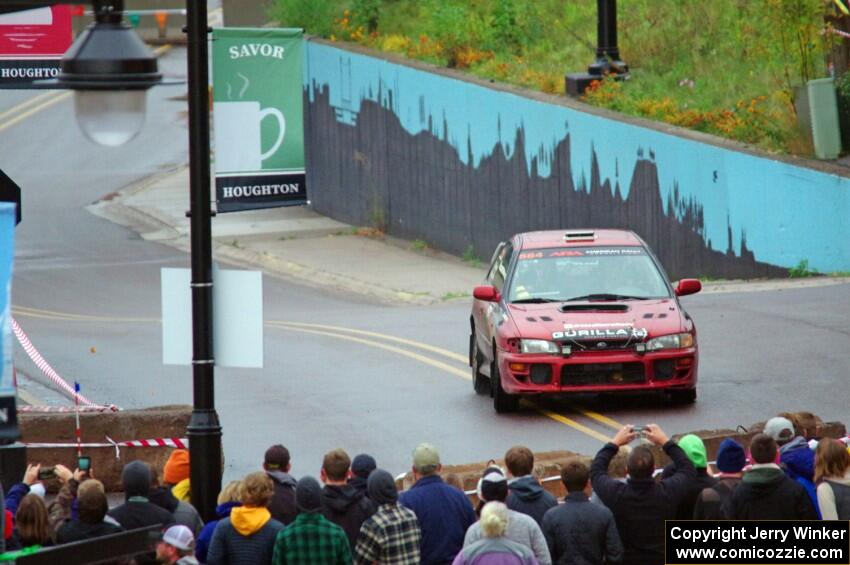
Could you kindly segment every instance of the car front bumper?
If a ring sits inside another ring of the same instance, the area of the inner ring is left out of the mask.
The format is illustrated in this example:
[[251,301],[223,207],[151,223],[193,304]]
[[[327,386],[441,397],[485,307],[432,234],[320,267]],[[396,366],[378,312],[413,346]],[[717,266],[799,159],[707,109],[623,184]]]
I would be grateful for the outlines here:
[[656,351],[639,354],[632,350],[600,351],[580,351],[567,356],[518,354],[505,351],[499,351],[499,369],[503,389],[510,394],[568,393],[655,390],[694,389],[696,385],[698,369],[698,352],[696,347],[681,349]]

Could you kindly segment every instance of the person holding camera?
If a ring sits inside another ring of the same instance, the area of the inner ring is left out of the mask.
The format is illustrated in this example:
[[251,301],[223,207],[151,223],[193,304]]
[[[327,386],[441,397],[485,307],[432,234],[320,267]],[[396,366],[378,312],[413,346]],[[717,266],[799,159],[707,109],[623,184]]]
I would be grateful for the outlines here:
[[[696,477],[695,467],[680,446],[670,440],[664,431],[656,424],[648,424],[643,428],[627,425],[622,427],[611,440],[597,454],[592,463],[590,473],[592,487],[606,507],[612,511],[624,550],[622,565],[660,565],[664,563],[664,519],[675,519],[678,506]],[[654,480],[655,462],[653,453],[646,445],[634,447],[627,460],[628,478],[625,484],[608,476],[609,463],[621,447],[638,438],[639,434],[653,445],[661,447],[674,463],[673,471],[670,476],[659,481]]]

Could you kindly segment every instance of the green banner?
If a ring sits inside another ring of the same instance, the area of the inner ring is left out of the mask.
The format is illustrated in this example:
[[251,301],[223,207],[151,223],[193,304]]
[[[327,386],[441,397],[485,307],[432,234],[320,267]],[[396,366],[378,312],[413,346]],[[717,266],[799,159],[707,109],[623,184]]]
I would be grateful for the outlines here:
[[225,28],[213,30],[213,124],[215,136],[214,162],[216,174],[217,209],[223,212],[282,206],[305,204],[307,199],[305,184],[302,69],[303,57],[302,29],[261,29]]

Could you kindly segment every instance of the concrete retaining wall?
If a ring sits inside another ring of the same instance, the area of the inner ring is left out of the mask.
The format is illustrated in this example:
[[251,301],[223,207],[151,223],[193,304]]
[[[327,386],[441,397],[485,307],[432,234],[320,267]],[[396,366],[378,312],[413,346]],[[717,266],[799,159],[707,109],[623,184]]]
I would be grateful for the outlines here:
[[844,169],[805,160],[768,155],[719,138],[600,110],[571,100],[492,83],[447,70],[354,46],[313,39],[307,43],[304,79],[309,199],[317,211],[350,224],[384,226],[391,234],[424,240],[431,245],[456,254],[473,253],[487,260],[498,242],[516,232],[540,229],[605,227],[633,229],[650,243],[672,277],[701,276],[740,278],[783,276],[803,259],[820,272],[850,271],[850,182]]
[[[191,413],[191,406],[167,406],[138,410],[127,410],[115,413],[85,413],[80,416],[83,443],[105,443],[107,436],[115,441],[158,438],[184,438]],[[91,457],[93,475],[104,483],[108,491],[121,491],[121,470],[126,463],[133,460],[142,460],[152,465],[161,473],[172,448],[121,448],[118,452],[112,447],[97,448],[84,448],[83,454]],[[40,414],[22,413],[19,418],[24,443],[75,443],[75,414]],[[76,464],[76,448],[27,448],[27,463],[39,463],[46,465],[62,464],[73,470]],[[55,480],[48,487],[54,489],[59,487]]]

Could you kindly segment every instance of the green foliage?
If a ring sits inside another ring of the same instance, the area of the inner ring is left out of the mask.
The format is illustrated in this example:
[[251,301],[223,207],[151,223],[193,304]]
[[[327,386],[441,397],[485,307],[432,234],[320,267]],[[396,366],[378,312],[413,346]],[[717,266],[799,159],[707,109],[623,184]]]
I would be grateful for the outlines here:
[[423,252],[427,250],[429,246],[424,240],[420,239],[416,239],[411,242],[410,247],[413,250],[419,252]]
[[462,256],[462,260],[469,265],[477,268],[482,266],[482,261],[477,255],[473,246],[469,245],[464,252]]
[[378,30],[381,5],[382,0],[353,0],[352,5],[352,16],[355,26],[361,26],[365,29],[367,33],[372,33]]
[[304,29],[306,33],[327,37],[333,32],[334,20],[343,11],[340,2],[332,0],[275,0],[270,6],[268,15],[285,27],[299,27]]
[[467,297],[470,295],[466,292],[447,292],[440,297],[440,301],[448,301]]
[[789,269],[789,278],[802,278],[815,276],[819,274],[816,270],[809,269],[809,263],[807,259],[802,259],[796,266]]
[[[695,129],[757,145],[771,151],[806,151],[800,144],[793,107],[793,88],[809,79],[826,75],[824,58],[836,36],[821,33],[826,9],[834,9],[825,0],[718,0],[714,1],[650,0],[622,0],[618,4],[618,27],[620,54],[631,70],[631,78],[610,96],[593,99],[591,103],[625,113]],[[584,70],[595,57],[597,13],[593,0],[327,0],[273,0],[275,16],[285,25],[303,25],[311,32],[333,39],[349,40],[440,65],[466,70],[477,76],[552,93],[564,93],[564,73]]]

